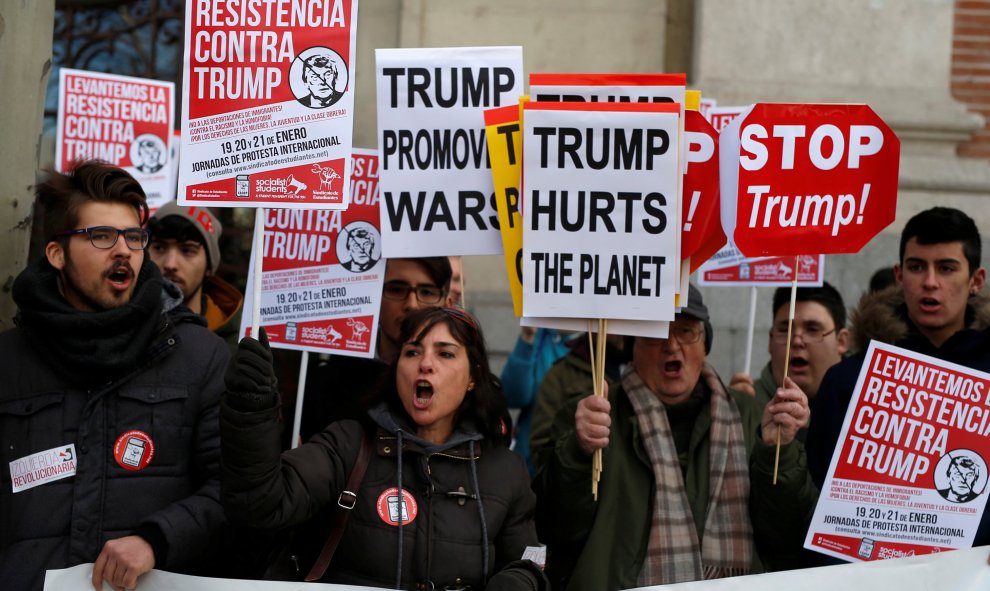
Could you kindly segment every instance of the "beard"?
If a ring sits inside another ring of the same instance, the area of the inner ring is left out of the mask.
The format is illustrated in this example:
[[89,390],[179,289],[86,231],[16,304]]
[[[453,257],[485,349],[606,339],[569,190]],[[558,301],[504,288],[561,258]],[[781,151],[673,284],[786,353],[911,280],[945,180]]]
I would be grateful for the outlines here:
[[[118,259],[114,261],[104,269],[100,275],[98,283],[87,281],[82,277],[80,271],[72,260],[67,250],[65,256],[65,265],[60,274],[62,285],[63,293],[70,302],[74,299],[85,309],[93,311],[102,311],[121,307],[129,303],[136,288],[136,279],[137,275],[129,261]],[[105,289],[106,282],[111,277],[130,279],[130,284],[126,290]]]

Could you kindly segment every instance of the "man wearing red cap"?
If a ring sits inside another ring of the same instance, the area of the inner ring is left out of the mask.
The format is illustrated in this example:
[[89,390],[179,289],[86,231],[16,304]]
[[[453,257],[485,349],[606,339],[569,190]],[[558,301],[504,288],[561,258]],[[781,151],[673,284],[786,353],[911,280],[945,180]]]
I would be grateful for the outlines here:
[[159,267],[163,275],[178,286],[183,293],[185,305],[192,311],[205,317],[209,329],[225,339],[232,348],[236,346],[244,296],[233,286],[216,275],[220,262],[219,240],[223,226],[207,208],[180,205],[176,202],[170,202],[155,212],[148,225],[152,237],[149,248],[150,257]]

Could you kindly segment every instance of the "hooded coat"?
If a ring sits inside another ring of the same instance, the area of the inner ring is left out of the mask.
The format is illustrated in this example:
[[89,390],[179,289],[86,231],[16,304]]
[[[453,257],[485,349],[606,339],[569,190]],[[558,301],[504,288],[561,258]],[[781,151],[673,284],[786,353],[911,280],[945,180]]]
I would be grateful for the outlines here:
[[425,591],[447,587],[541,589],[542,578],[529,562],[519,562],[527,546],[537,546],[533,514],[536,502],[523,460],[504,446],[494,446],[463,420],[445,445],[433,445],[416,437],[409,420],[382,403],[370,411],[374,426],[351,420],[336,421],[301,447],[279,454],[276,407],[255,412],[240,412],[224,402],[221,413],[223,448],[223,500],[229,519],[257,528],[278,529],[305,523],[329,505],[336,503],[354,466],[366,428],[372,436],[372,455],[357,495],[357,501],[323,582]]
[[[900,287],[891,287],[882,291],[864,296],[851,317],[852,324],[851,335],[852,348],[856,353],[830,368],[823,378],[818,393],[811,406],[812,418],[806,442],[809,470],[815,483],[820,489],[826,477],[833,453],[839,447],[839,437],[844,419],[871,339],[981,371],[990,373],[990,297],[982,293],[970,297],[965,314],[965,328],[955,333],[940,346],[936,346],[923,335],[908,317],[903,291]],[[974,546],[990,544],[990,512],[985,512],[974,541]]]
[[[59,293],[58,272],[42,258],[30,266],[14,281],[14,298],[19,308],[18,327],[0,335],[0,465],[0,580],[4,589],[41,590],[45,569],[60,569],[95,560],[108,540],[134,534],[141,535],[154,548],[157,569],[197,573],[208,566],[225,520],[219,498],[219,457],[218,404],[229,354],[221,339],[209,333],[200,317],[181,305],[181,293],[164,286],[158,268],[145,257],[131,302],[119,308],[100,312],[80,312],[71,307]],[[7,467],[14,462],[57,447],[76,465],[74,475],[13,492],[15,484]],[[136,430],[146,434],[152,451],[149,464],[134,471],[115,459],[115,450]]]

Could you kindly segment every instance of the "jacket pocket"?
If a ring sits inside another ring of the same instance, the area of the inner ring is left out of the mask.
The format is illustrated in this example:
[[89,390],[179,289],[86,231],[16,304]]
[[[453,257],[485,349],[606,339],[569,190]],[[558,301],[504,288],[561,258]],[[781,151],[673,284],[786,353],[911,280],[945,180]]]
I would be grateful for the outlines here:
[[111,435],[115,439],[132,430],[141,431],[148,435],[153,446],[153,455],[149,467],[175,466],[183,458],[188,458],[190,431],[193,411],[187,407],[188,391],[185,386],[161,385],[129,385],[120,389],[117,399],[115,422],[115,432]]
[[74,442],[74,433],[68,432],[64,418],[64,393],[57,392],[0,401],[0,475],[0,483],[3,493],[11,493],[10,462],[43,451]]

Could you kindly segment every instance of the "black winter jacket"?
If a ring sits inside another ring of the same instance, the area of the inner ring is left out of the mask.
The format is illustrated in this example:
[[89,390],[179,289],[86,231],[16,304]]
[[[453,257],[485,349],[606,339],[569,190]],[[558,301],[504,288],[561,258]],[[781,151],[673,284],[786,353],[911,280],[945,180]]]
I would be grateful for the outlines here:
[[[278,408],[248,413],[238,411],[225,402],[220,412],[223,449],[223,502],[231,521],[262,528],[279,528],[302,524],[330,504],[335,504],[355,463],[365,430],[374,430],[372,455],[358,494],[358,500],[323,582],[432,591],[446,587],[485,589],[487,577],[492,588],[542,589],[542,576],[533,571],[530,564],[510,563],[521,558],[526,547],[537,545],[533,514],[535,503],[524,461],[505,447],[492,446],[470,429],[458,429],[444,446],[432,446],[411,434],[415,431],[391,414],[383,403],[370,411],[378,428],[351,420],[338,421],[300,447],[280,454],[276,421]],[[399,488],[405,498],[403,526],[398,528]]]
[[[222,340],[209,332],[200,317],[181,307],[162,313],[151,318],[151,339],[138,364],[106,384],[82,386],[88,375],[67,376],[58,352],[38,350],[22,327],[0,335],[0,588],[40,591],[45,571],[94,561],[107,540],[138,533],[147,539],[156,551],[156,568],[181,572],[197,572],[215,546],[224,519],[219,499],[219,454],[218,403],[229,352]],[[74,444],[76,475],[14,493],[9,463],[36,453]],[[135,471],[125,469],[115,460],[114,447],[123,434],[135,429],[149,435],[153,449],[150,465]],[[142,269],[141,281],[158,270]]]

